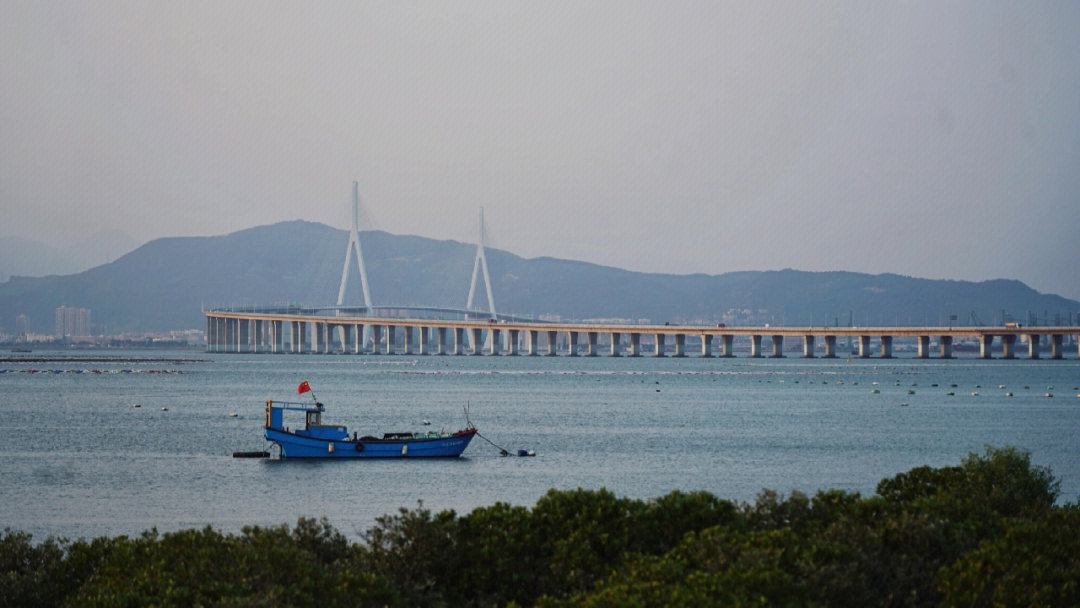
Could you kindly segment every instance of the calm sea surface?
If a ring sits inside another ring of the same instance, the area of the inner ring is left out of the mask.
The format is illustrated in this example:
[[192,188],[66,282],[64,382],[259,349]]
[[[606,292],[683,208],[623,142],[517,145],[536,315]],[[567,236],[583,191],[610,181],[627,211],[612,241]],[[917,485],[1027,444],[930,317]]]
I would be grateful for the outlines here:
[[[274,356],[110,351],[99,353],[72,353],[12,355],[0,362],[0,525],[44,536],[89,537],[209,525],[232,532],[247,524],[293,524],[299,516],[325,516],[347,535],[363,531],[380,515],[415,505],[463,512],[499,501],[531,506],[548,488],[608,488],[621,495],[648,499],[675,490],[705,490],[726,498],[751,502],[764,487],[787,492],[836,488],[870,494],[880,479],[922,464],[949,465],[989,444],[1020,446],[1062,480],[1063,499],[1073,501],[1080,493],[1080,363],[1076,361],[887,360],[709,359],[380,356]],[[483,435],[506,448],[535,450],[536,458],[504,458],[490,445],[476,438],[461,459],[311,462],[233,459],[232,451],[262,449],[263,401],[296,398],[295,386],[305,378],[328,409],[324,419],[367,434],[404,430],[462,428],[465,404]]]

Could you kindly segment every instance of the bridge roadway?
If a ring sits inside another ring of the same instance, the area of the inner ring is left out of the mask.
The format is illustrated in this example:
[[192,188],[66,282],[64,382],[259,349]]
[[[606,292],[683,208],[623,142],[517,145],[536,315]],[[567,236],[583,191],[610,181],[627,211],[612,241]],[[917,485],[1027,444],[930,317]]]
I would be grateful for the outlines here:
[[[658,357],[669,356],[687,356],[688,337],[700,356],[713,356],[714,344],[722,357],[734,356],[735,337],[747,339],[749,357],[784,357],[784,339],[802,340],[802,357],[837,357],[837,338],[852,338],[860,358],[874,357],[871,340],[877,342],[876,356],[892,358],[894,338],[915,338],[917,358],[930,358],[932,341],[939,358],[952,358],[954,341],[964,337],[978,340],[980,358],[992,358],[995,341],[1000,343],[1000,357],[1012,360],[1022,342],[1030,359],[1040,359],[1044,343],[1049,347],[1048,358],[1063,359],[1067,337],[1075,343],[1080,357],[1080,326],[908,327],[735,327],[688,325],[641,325],[597,324],[525,321],[459,320],[379,317],[352,315],[329,315],[205,310],[207,352],[245,353],[468,354],[539,355],[542,342],[545,355],[597,356],[603,337],[609,356],[640,356],[645,349]],[[762,349],[763,337],[769,337],[770,348],[767,354]]]

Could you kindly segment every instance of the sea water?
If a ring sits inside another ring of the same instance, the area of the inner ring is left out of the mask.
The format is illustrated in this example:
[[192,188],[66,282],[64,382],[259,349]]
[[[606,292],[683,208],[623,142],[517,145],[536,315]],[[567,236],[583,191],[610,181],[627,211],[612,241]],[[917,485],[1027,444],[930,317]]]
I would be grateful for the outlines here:
[[[1080,361],[1017,360],[815,359],[420,356],[221,355],[192,352],[105,352],[13,355],[0,359],[0,525],[42,536],[91,537],[209,526],[233,532],[247,525],[293,524],[299,516],[324,517],[349,536],[363,532],[380,516],[415,507],[462,512],[501,501],[529,507],[549,489],[607,488],[622,496],[651,499],[675,490],[702,490],[736,501],[752,501],[764,489],[811,494],[828,487],[870,495],[879,480],[920,465],[951,465],[989,445],[1022,447],[1061,480],[1062,500],[1075,501],[1080,491]],[[477,437],[459,460],[287,461],[232,458],[233,451],[266,449],[262,433],[265,399],[310,400],[294,391],[306,379],[325,408],[324,423],[343,424],[363,435],[394,431],[455,430],[466,425],[466,411],[486,439],[513,452],[528,448],[535,458],[502,457],[496,447]]]

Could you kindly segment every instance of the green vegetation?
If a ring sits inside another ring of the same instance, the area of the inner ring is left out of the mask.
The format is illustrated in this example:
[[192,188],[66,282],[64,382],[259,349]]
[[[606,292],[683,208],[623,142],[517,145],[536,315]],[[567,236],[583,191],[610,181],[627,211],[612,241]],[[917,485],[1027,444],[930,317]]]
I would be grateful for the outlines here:
[[0,606],[706,606],[1080,606],[1080,507],[1056,504],[1060,486],[1047,469],[1032,465],[1028,454],[1011,448],[989,449],[953,467],[921,467],[882,481],[873,497],[836,491],[784,497],[765,491],[754,504],[737,504],[703,493],[675,492],[649,502],[620,498],[605,490],[550,491],[531,508],[497,504],[461,515],[418,508],[382,518],[358,542],[351,542],[325,521],[301,519],[295,527],[246,528],[239,534],[226,534],[210,529],[74,542],[50,539],[35,545],[29,535],[7,530],[0,539]]

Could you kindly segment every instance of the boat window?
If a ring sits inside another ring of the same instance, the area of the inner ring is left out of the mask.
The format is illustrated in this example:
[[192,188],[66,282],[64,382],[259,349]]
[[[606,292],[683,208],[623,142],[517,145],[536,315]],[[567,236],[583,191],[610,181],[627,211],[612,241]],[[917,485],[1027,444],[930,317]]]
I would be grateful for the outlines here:
[[310,428],[310,426],[321,426],[321,412],[307,412],[307,424]]

